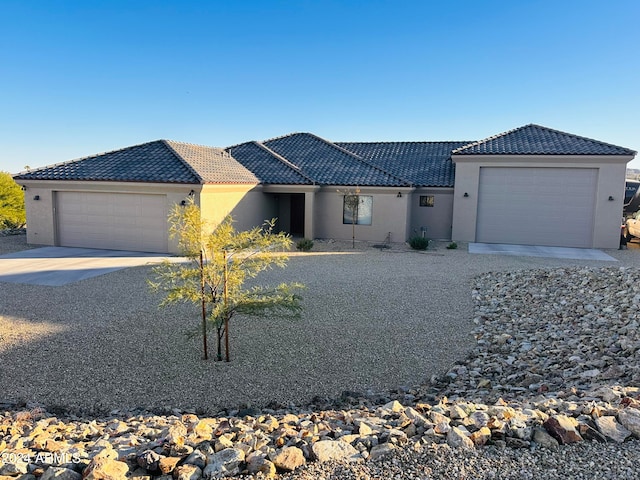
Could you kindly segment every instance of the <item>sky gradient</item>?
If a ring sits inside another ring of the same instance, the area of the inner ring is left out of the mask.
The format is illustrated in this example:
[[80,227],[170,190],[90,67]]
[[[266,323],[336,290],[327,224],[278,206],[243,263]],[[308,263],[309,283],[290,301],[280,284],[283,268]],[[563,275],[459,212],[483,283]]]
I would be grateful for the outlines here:
[[[293,132],[311,132],[332,141],[478,140],[531,122],[640,151],[640,2],[632,0],[418,1],[116,1],[47,1],[1,0],[0,5],[0,169],[15,173],[27,166],[34,168],[163,138],[221,148],[250,140],[263,140]],[[628,165],[640,169],[640,158]]]

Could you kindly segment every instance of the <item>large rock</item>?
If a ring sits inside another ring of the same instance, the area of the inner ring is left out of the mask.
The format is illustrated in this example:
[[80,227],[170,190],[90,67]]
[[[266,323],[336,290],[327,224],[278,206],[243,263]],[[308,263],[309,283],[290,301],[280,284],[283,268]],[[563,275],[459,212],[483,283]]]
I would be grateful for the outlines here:
[[351,445],[342,441],[322,440],[313,444],[312,451],[319,462],[324,462],[334,460],[340,460],[355,461],[361,458],[361,456],[358,451]]
[[396,400],[395,400],[386,404],[382,407],[383,409],[384,410],[388,412],[399,413],[404,411],[404,406],[401,404]]
[[424,416],[416,410],[410,407],[407,407],[404,412],[405,415],[417,426],[425,426],[428,422],[425,416]]
[[207,461],[207,465],[203,472],[203,477],[206,479],[215,479],[224,476],[232,476],[237,475],[240,471],[240,464],[245,460],[245,454],[243,450],[235,448],[229,448],[208,456]]
[[162,457],[159,462],[159,469],[162,474],[171,474],[176,466],[180,461],[182,457]]
[[173,472],[173,478],[176,480],[199,480],[202,476],[202,471],[197,465],[186,464],[176,467]]
[[583,439],[576,429],[577,425],[577,421],[573,418],[562,415],[554,415],[545,421],[543,425],[547,432],[562,444],[576,443],[582,441]]
[[85,469],[83,473],[83,480],[123,480],[129,470],[128,464],[116,460],[104,457],[95,457]]
[[255,475],[259,473],[268,478],[274,478],[276,474],[276,467],[273,462],[262,456],[258,455],[252,455],[247,458],[247,470],[250,474]]
[[201,469],[205,468],[207,461],[207,456],[202,451],[198,450],[194,450],[190,455],[188,455],[183,463],[197,466]]
[[165,441],[171,445],[181,446],[184,445],[185,439],[187,435],[187,427],[183,424],[181,422],[177,422],[169,427],[165,440]]
[[618,443],[624,442],[627,437],[631,436],[631,432],[624,427],[623,425],[619,424],[613,416],[603,416],[595,418],[595,423],[598,429],[605,437]]
[[469,437],[475,446],[483,446],[491,439],[492,435],[491,430],[485,426],[474,432]]
[[619,411],[617,417],[619,422],[637,438],[640,438],[640,410],[633,408],[626,408]]
[[272,461],[277,469],[287,471],[292,471],[306,463],[306,461],[302,450],[296,447],[285,447],[273,457]]
[[14,460],[14,461],[6,463],[3,466],[0,462],[0,475],[14,477],[28,472],[28,463],[20,459],[20,456],[16,456],[15,461],[10,455],[8,459]]
[[147,449],[141,453],[136,457],[136,463],[141,467],[145,469],[150,472],[156,472],[159,468],[159,463],[162,456],[152,450]]
[[471,449],[475,448],[474,442],[467,436],[465,432],[460,429],[456,427],[452,427],[450,431],[447,434],[447,442],[450,446],[454,448]]
[[40,478],[40,480],[81,480],[83,475],[71,469],[62,467],[50,466],[44,473]]

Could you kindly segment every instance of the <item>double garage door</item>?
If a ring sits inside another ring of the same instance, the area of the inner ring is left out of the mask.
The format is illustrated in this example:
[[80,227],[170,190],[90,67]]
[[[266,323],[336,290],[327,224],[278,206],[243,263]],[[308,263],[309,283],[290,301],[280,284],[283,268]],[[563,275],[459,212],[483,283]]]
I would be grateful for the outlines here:
[[598,174],[598,169],[558,168],[514,168],[481,167],[480,176],[476,232],[476,242],[553,246],[579,247],[592,248],[595,203]]
[[57,245],[64,246],[155,252],[167,252],[168,247],[167,201],[165,195],[128,194],[120,193],[69,192],[56,192]]

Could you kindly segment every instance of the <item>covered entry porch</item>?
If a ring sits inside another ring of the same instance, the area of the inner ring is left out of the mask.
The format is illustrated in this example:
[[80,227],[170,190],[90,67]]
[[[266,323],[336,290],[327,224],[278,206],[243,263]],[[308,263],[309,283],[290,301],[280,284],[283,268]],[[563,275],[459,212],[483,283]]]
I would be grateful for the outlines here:
[[294,237],[298,237],[311,239],[315,238],[314,225],[314,216],[315,194],[320,188],[319,186],[299,185],[301,186],[281,185],[269,185],[264,187],[263,191],[265,195],[271,196],[275,205],[275,215],[277,218],[276,228],[280,231],[287,233]]

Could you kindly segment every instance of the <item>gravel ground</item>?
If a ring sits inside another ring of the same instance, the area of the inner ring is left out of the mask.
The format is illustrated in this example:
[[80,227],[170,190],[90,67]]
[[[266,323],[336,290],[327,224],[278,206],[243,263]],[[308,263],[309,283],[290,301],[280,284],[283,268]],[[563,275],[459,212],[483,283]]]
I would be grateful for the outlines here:
[[[438,244],[433,251],[421,253],[399,246],[383,251],[362,243],[355,250],[340,242],[318,242],[312,254],[293,254],[288,270],[269,273],[267,281],[295,280],[306,283],[305,312],[301,321],[237,321],[232,327],[232,362],[228,364],[200,361],[199,340],[186,338],[182,333],[198,322],[192,306],[157,310],[158,300],[144,286],[150,267],[131,268],[63,287],[42,287],[2,284],[0,301],[0,400],[31,400],[89,411],[133,406],[196,408],[204,412],[237,405],[307,404],[314,395],[338,396],[343,390],[392,389],[401,385],[413,385],[450,369],[455,362],[464,358],[476,342],[472,338],[474,312],[470,294],[474,277],[485,272],[572,266],[640,266],[640,251],[635,243],[628,250],[606,251],[620,263],[467,254],[466,247],[451,251]],[[453,449],[447,445],[426,444],[398,450],[387,459],[362,463],[312,462],[281,479],[481,479],[639,479],[637,439],[617,444],[601,444],[587,441],[553,450],[543,448],[515,449],[490,446],[475,450]],[[0,254],[27,248],[24,236],[0,238]]]
[[280,476],[280,480],[367,480],[371,479],[454,480],[474,479],[481,480],[626,480],[639,478],[638,453],[640,442],[632,441],[622,444],[605,444],[586,442],[566,446],[554,451],[541,448],[531,451],[521,449],[499,448],[491,446],[476,450],[453,449],[447,445],[429,445],[416,450],[402,450],[386,460],[356,465],[341,463],[312,463],[293,473]]
[[[442,374],[473,347],[473,307],[470,294],[471,277],[484,271],[605,263],[468,254],[464,246],[457,250],[446,250],[443,243],[422,254],[398,245],[382,251],[360,242],[355,250],[340,242],[319,242],[310,254],[293,254],[287,269],[269,272],[262,277],[264,282],[299,281],[305,284],[303,316],[300,320],[235,318],[231,325],[231,363],[201,360],[201,339],[185,335],[198,326],[198,308],[188,304],[158,310],[159,297],[150,293],[146,285],[151,267],[130,268],[62,287],[3,284],[0,295],[0,401],[31,401],[93,413],[116,408],[191,408],[210,413],[242,406],[260,407],[310,403],[315,396],[336,397],[344,391],[379,391],[418,384],[434,375]],[[23,236],[0,237],[0,254],[27,247]],[[637,250],[607,252],[627,263],[637,261]]]

